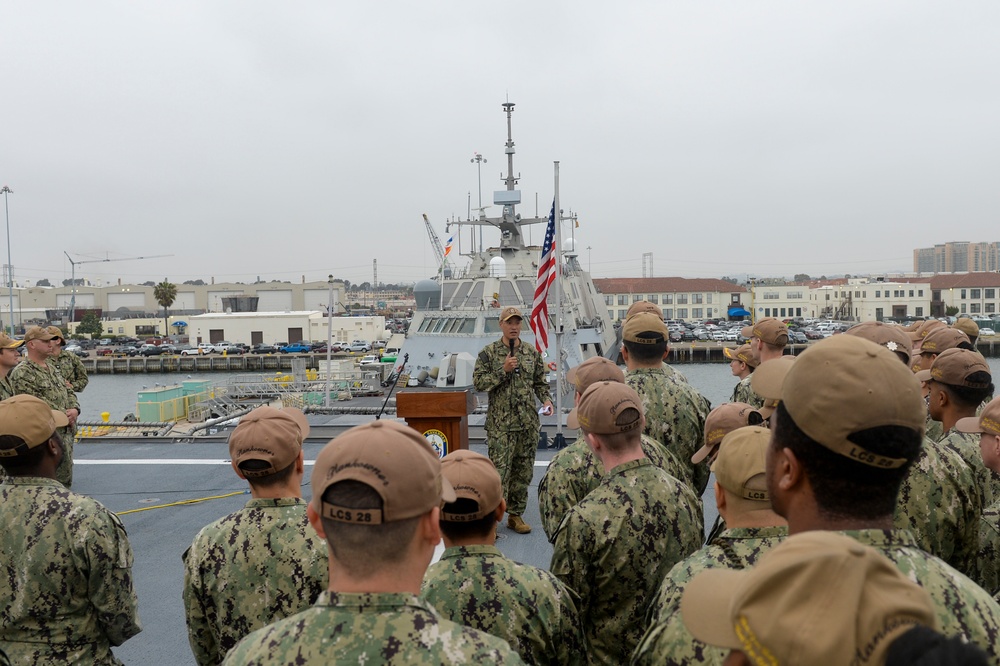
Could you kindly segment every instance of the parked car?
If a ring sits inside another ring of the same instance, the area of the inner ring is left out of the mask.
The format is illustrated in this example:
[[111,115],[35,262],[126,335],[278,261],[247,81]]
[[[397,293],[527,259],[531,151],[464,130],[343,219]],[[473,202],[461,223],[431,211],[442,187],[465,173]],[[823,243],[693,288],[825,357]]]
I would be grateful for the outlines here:
[[250,350],[252,354],[263,354],[278,353],[279,349],[273,345],[262,343],[258,343],[253,346]]
[[165,353],[164,345],[151,344],[147,343],[138,348],[137,354],[146,357]]
[[210,354],[214,352],[214,344],[206,342],[198,343],[198,349],[201,354]]
[[790,330],[788,334],[789,340],[790,343],[799,344],[807,344],[809,340],[803,332],[795,330]]
[[359,362],[360,365],[375,364],[380,362],[378,356],[372,354],[370,355],[366,355],[361,358]]
[[190,345],[179,347],[179,353],[186,356],[199,355],[203,353],[198,347],[191,347]]
[[81,358],[86,358],[90,356],[89,352],[88,352],[78,345],[70,345],[65,347],[64,351],[68,352],[77,356]]
[[96,350],[96,356],[111,356],[114,354],[115,350],[109,346],[103,346]]
[[221,341],[213,345],[213,350],[215,353],[238,354],[243,354],[244,352],[242,346],[226,341]]
[[996,335],[995,331],[991,328],[979,328],[979,337],[991,337]]
[[351,345],[347,347],[347,351],[354,353],[366,353],[371,351],[371,346],[367,342],[355,341],[351,343]]
[[280,353],[309,353],[312,349],[312,345],[307,342],[295,342],[287,345],[278,349]]

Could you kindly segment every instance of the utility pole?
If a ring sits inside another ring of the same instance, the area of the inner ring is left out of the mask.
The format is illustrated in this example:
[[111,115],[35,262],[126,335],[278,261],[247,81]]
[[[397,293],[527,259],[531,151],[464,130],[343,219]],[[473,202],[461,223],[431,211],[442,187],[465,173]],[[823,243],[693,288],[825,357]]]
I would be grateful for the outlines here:
[[10,309],[9,314],[10,336],[14,336],[13,298],[13,269],[11,261],[10,229],[9,222],[8,195],[13,191],[5,184],[0,191],[4,194],[5,204],[6,234],[7,241],[8,269],[7,274],[9,294],[9,301]]

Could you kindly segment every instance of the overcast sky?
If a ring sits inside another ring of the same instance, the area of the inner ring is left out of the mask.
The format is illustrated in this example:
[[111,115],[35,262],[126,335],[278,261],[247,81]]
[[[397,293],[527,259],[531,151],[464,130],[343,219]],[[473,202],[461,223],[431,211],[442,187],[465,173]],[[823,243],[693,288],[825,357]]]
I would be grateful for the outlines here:
[[989,1],[656,2],[402,2],[0,1],[0,185],[8,185],[12,261],[17,282],[69,278],[71,254],[79,276],[96,281],[326,279],[371,280],[373,259],[381,282],[412,282],[435,273],[434,259],[420,214],[427,213],[443,241],[445,221],[477,204],[476,150],[488,159],[481,172],[485,201],[499,188],[506,128],[501,102],[515,101],[514,132],[525,214],[547,213],[553,194],[553,161],[560,160],[562,207],[578,213],[580,257],[596,277],[640,276],[643,252],[652,252],[654,276],[838,274],[912,269],[912,249],[955,240],[1000,241],[1000,38],[1000,3]]

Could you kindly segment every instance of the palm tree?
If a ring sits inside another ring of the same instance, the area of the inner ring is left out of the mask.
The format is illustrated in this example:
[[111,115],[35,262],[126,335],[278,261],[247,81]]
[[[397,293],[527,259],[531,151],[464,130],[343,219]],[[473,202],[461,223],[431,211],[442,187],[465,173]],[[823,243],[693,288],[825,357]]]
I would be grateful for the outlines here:
[[174,303],[177,293],[177,286],[169,282],[164,277],[164,281],[154,286],[154,297],[158,304],[164,308],[165,336],[169,335],[169,328],[167,316],[167,309]]

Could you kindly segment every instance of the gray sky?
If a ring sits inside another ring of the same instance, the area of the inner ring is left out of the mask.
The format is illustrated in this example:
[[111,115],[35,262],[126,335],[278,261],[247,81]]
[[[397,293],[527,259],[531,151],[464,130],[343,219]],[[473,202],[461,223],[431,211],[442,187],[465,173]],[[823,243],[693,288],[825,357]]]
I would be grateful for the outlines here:
[[863,273],[912,268],[912,249],[953,240],[1000,241],[1000,85],[1000,3],[990,1],[664,2],[218,2],[0,1],[0,184],[10,185],[11,244],[16,280],[68,279],[67,251],[78,261],[169,254],[169,258],[78,265],[77,276],[101,281],[307,279],[371,280],[373,258],[382,282],[416,281],[436,270],[420,214],[427,213],[443,241],[446,218],[466,215],[469,192],[476,206],[474,151],[482,152],[484,201],[500,188],[506,126],[500,103],[515,101],[514,130],[525,215],[548,211],[553,192],[553,160],[560,160],[562,207],[579,213],[581,258],[597,277],[639,276],[642,252],[653,252],[654,276],[691,276]]

